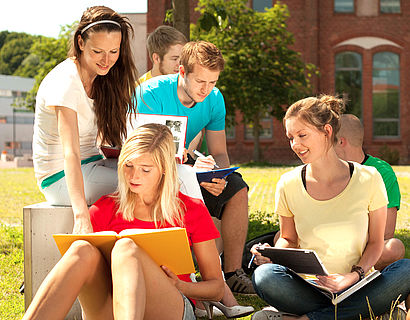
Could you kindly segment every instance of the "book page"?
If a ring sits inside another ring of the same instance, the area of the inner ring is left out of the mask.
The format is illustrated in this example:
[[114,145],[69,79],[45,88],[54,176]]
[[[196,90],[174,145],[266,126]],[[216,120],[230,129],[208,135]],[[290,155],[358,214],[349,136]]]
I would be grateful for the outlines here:
[[169,228],[155,229],[151,229],[135,228],[122,230],[119,234],[119,236],[122,236],[136,234],[142,234],[160,232],[164,232],[172,230],[184,229],[183,228],[177,227],[171,227]]
[[134,130],[138,127],[145,124],[150,123],[157,123],[165,125],[169,128],[173,135],[176,148],[176,156],[181,164],[182,163],[185,146],[188,117],[186,116],[159,115],[156,114],[129,114],[129,118],[127,122],[127,137]]

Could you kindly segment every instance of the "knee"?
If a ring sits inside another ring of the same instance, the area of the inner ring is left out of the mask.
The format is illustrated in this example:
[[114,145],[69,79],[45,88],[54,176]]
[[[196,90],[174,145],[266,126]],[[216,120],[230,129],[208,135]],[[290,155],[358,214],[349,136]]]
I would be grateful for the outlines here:
[[388,240],[387,240],[385,244],[385,248],[384,249],[388,255],[394,261],[401,259],[405,256],[405,247],[402,241],[396,238],[392,238]]
[[83,240],[78,240],[73,242],[69,249],[66,253],[65,256],[74,258],[85,267],[89,268],[97,263],[102,257],[101,253],[97,248],[87,241]]
[[266,263],[257,267],[253,274],[252,279],[253,284],[256,290],[260,292],[264,292],[266,288],[271,288],[273,285],[274,280],[275,282],[275,277],[273,277],[277,274],[284,273],[286,272],[286,268],[280,265],[275,264],[271,263]]
[[127,238],[123,238],[116,241],[111,254],[112,261],[120,261],[125,260],[131,258],[138,258],[141,252],[141,250],[135,243],[132,239]]

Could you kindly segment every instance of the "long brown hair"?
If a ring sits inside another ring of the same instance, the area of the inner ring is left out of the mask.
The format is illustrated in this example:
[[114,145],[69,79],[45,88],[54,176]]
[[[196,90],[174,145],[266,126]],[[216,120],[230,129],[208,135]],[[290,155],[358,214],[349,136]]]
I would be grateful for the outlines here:
[[[91,95],[94,100],[94,110],[96,115],[98,131],[98,135],[102,144],[108,144],[114,146],[121,146],[123,140],[126,136],[126,130],[127,112],[136,113],[136,107],[135,103],[136,99],[135,83],[138,79],[138,73],[133,58],[130,45],[130,39],[134,34],[133,28],[126,17],[123,17],[108,7],[102,6],[93,6],[84,11],[78,26],[74,34],[69,56],[75,56],[78,61],[81,61],[81,52],[78,41],[80,35],[85,42],[89,39],[90,34],[103,31],[107,32],[120,31],[121,35],[120,53],[118,59],[107,75],[103,76],[97,75],[92,84]],[[90,24],[102,20],[109,20],[117,22],[121,26],[111,23],[102,23],[94,25],[82,32],[82,30]]]

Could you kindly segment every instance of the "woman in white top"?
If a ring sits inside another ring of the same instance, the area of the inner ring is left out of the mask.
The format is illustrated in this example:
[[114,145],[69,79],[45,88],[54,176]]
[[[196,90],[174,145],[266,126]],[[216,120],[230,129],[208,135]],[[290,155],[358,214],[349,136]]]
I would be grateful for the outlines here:
[[[274,246],[284,248],[298,248],[315,250],[330,274],[326,276],[317,276],[317,283],[336,293],[340,292],[360,281],[379,259],[384,245],[384,233],[386,218],[387,195],[382,178],[375,168],[347,162],[338,158],[334,149],[337,140],[336,135],[340,127],[340,115],[344,106],[342,100],[331,96],[324,95],[318,98],[312,97],[300,100],[289,107],[284,118],[286,133],[292,149],[304,164],[283,175],[276,186],[275,210],[280,220],[280,237]],[[258,295],[281,312],[270,310],[262,310],[253,315],[252,320],[267,319],[335,319],[335,311],[338,319],[356,319],[369,317],[369,304],[376,316],[389,311],[392,303],[398,301],[409,300],[410,282],[410,259],[402,259],[385,268],[380,276],[335,306],[330,300],[305,281],[296,277],[284,266],[275,263],[264,257],[253,246],[252,251],[256,256],[256,264],[263,264],[257,268],[253,276],[254,287]]]
[[102,195],[113,192],[117,185],[116,163],[103,160],[98,149],[99,145],[121,146],[122,142],[126,135],[126,116],[128,111],[135,112],[134,99],[137,74],[130,47],[130,38],[133,33],[132,27],[126,19],[109,8],[102,6],[95,6],[87,9],[83,14],[74,35],[68,58],[53,69],[43,80],[37,94],[33,144],[33,156],[36,179],[48,202],[55,205],[71,205],[74,213],[74,232],[92,232],[90,221],[88,207]]

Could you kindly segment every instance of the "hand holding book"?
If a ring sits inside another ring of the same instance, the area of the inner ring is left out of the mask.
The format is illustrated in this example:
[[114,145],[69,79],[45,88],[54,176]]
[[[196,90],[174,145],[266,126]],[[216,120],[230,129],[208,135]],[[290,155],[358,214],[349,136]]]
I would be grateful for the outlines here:
[[348,273],[346,274],[332,274],[325,276],[317,275],[317,279],[316,283],[321,286],[328,288],[331,292],[335,293],[340,292],[350,287],[359,281],[358,280],[357,274],[352,273]]

